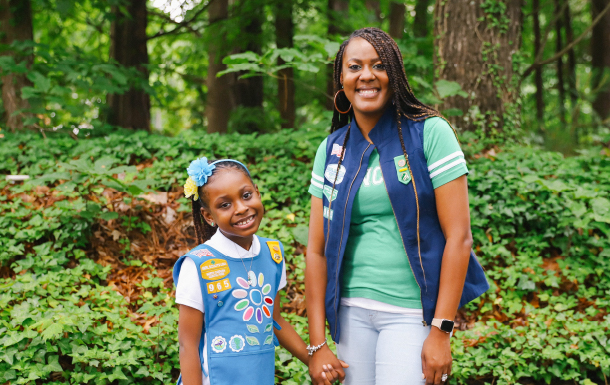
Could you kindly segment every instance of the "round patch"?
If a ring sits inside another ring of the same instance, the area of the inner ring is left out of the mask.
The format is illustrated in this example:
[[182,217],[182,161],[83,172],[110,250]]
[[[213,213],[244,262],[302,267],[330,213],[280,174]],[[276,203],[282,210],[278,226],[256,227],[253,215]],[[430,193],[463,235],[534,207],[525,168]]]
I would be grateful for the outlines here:
[[225,339],[221,336],[217,336],[212,340],[211,345],[212,350],[216,353],[220,353],[224,351],[226,348],[227,344]]
[[233,335],[235,336],[232,336],[229,342],[229,346],[233,352],[239,352],[244,349],[245,345],[245,340],[242,336],[238,335]]
[[263,299],[262,295],[260,291],[256,289],[255,289],[250,292],[250,298],[253,304],[258,305],[260,305]]
[[406,165],[406,161],[403,159],[402,159],[398,162],[398,166],[400,167],[404,167]]
[[[346,168],[342,165],[340,166],[339,171],[337,176],[337,164],[329,164],[326,169],[324,174],[327,180],[331,183],[335,183],[336,185],[340,184],[343,180],[346,172]],[[335,176],[336,178],[336,183],[335,180]]]

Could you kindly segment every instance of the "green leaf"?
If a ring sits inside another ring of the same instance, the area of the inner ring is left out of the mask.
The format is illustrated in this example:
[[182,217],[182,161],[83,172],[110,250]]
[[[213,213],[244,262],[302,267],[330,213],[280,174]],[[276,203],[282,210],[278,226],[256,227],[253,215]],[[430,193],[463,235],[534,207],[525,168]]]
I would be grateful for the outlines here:
[[441,79],[436,82],[435,86],[439,96],[443,99],[449,97],[459,95],[457,96],[468,97],[467,93],[463,91],[459,83],[453,81],[449,81]]
[[261,345],[260,344],[257,338],[255,337],[250,336],[246,336],[246,340],[248,344],[252,346],[259,345]]
[[297,227],[293,228],[292,232],[295,240],[299,243],[305,246],[307,246],[308,238],[308,230],[309,232],[308,226],[302,225],[298,225]]
[[260,332],[258,327],[256,325],[248,324],[247,325],[247,330],[251,333],[258,333]]
[[263,344],[264,345],[272,344],[273,340],[273,335],[270,335],[266,337]]
[[119,215],[117,212],[113,212],[109,211],[108,212],[104,212],[100,213],[98,217],[102,219],[103,220],[108,221],[116,219],[120,216]]
[[599,198],[595,198],[591,200],[591,205],[593,209],[594,217],[596,221],[601,222],[610,223],[610,200],[601,197]]
[[53,322],[55,323],[50,324],[41,334],[44,340],[55,339],[61,335],[63,334],[63,330],[64,326],[62,323],[58,322]]

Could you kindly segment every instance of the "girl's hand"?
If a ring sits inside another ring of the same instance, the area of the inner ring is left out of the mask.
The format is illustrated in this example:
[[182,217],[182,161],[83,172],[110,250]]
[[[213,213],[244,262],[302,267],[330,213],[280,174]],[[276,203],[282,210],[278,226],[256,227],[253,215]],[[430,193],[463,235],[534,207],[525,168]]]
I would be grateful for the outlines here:
[[426,339],[423,346],[421,355],[422,359],[422,371],[425,377],[425,381],[426,385],[438,385],[442,383],[441,378],[443,374],[451,375],[451,370],[452,360],[450,344],[450,335],[442,331],[435,327],[432,327],[429,335]]
[[345,378],[345,373],[343,369],[348,367],[349,365],[340,360],[335,356],[327,345],[325,345],[317,351],[310,357],[309,364],[309,372],[313,385],[331,385],[337,380],[343,382]]

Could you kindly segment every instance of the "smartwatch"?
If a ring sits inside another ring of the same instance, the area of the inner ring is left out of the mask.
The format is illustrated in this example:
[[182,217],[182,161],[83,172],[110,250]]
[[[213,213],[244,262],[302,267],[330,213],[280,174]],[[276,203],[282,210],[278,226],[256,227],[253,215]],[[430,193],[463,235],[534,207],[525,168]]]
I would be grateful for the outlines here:
[[454,325],[454,321],[443,319],[434,318],[432,321],[431,325],[436,327],[440,329],[442,331],[446,333],[450,333],[453,332]]

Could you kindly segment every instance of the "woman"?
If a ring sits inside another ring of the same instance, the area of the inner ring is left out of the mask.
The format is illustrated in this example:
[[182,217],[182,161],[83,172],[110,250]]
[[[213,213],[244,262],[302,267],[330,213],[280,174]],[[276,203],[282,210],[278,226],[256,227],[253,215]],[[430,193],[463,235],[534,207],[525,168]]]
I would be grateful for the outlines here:
[[[376,28],[356,30],[341,46],[334,63],[335,101],[335,111],[329,137],[320,145],[314,165],[310,190],[312,195],[306,277],[306,292],[310,339],[310,374],[315,385],[326,384],[345,379],[347,384],[368,384],[387,385],[420,383],[439,384],[447,380],[451,370],[450,338],[457,309],[482,294],[489,287],[481,267],[472,252],[465,159],[452,129],[437,111],[416,99],[408,83],[399,49],[389,35]],[[325,323],[326,319],[340,359],[350,365],[345,370],[325,342]]]

